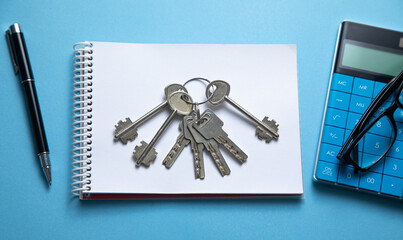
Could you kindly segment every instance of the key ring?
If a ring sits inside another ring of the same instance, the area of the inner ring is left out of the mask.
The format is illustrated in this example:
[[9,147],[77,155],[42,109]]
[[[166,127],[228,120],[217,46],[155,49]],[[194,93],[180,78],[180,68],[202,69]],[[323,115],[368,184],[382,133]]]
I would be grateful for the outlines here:
[[[202,104],[204,104],[210,100],[213,96],[213,94],[211,94],[205,101],[201,102],[191,102],[187,100],[182,98],[182,100],[189,104],[191,104],[193,106],[198,106]],[[197,77],[198,78],[193,78],[186,81],[183,85],[184,86],[190,82],[195,81],[204,81],[208,83],[209,85],[210,83],[210,81],[209,80],[205,78]]]
[[[183,101],[187,103],[192,105],[193,109],[196,113],[196,123],[199,124],[200,116],[200,110],[199,105],[203,104],[209,101],[213,96],[213,94],[211,94],[205,101],[201,102],[191,102],[186,99],[182,98]],[[196,77],[198,78],[193,78],[186,81],[183,85],[184,86],[190,82],[193,81],[204,81],[210,84],[210,82],[208,79],[204,78]]]

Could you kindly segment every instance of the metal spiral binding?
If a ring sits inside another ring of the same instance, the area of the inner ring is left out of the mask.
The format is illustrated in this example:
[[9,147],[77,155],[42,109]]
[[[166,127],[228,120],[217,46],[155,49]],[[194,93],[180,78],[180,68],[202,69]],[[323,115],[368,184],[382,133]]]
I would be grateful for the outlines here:
[[91,176],[92,146],[92,133],[92,86],[93,56],[92,43],[88,42],[76,43],[73,47],[74,48],[73,95],[73,132],[72,183],[72,194],[79,197],[82,191],[91,191]]

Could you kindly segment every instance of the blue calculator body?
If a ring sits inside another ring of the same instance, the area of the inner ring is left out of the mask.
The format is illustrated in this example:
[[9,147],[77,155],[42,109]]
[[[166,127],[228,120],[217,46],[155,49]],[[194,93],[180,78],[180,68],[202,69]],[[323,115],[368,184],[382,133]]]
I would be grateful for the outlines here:
[[[367,172],[355,172],[352,166],[342,164],[336,157],[343,144],[371,102],[386,84],[395,76],[403,70],[403,32],[395,31],[348,21],[343,21],[340,26],[328,91],[314,170],[314,180],[321,182],[399,199],[403,199],[403,109],[398,109],[395,115],[398,131],[397,139],[385,158]],[[376,143],[377,134],[375,131],[373,140],[374,146],[364,147],[364,154],[370,154],[377,150]],[[381,129],[383,123],[379,122],[377,126]]]

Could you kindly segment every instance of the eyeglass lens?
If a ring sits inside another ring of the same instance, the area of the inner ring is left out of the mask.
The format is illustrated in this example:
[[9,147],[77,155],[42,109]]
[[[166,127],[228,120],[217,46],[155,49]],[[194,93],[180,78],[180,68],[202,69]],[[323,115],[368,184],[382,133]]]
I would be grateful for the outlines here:
[[[372,165],[380,159],[388,150],[393,143],[394,136],[395,132],[391,120],[387,116],[383,116],[377,122],[369,121],[373,124],[357,144],[355,150],[350,153],[350,157],[362,168],[366,168]],[[370,118],[374,119],[376,113]]]

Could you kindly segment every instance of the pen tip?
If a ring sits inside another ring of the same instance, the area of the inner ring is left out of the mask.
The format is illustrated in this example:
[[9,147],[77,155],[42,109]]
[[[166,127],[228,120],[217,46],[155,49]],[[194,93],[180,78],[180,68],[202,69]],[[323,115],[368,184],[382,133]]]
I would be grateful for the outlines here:
[[45,169],[44,167],[44,172],[48,183],[49,185],[50,187],[51,185],[51,181],[52,183],[51,178],[51,176],[50,167],[46,167]]
[[48,153],[42,153],[44,154],[40,154],[39,156],[42,166],[45,176],[50,187],[51,185],[51,177],[50,162],[49,158]]

